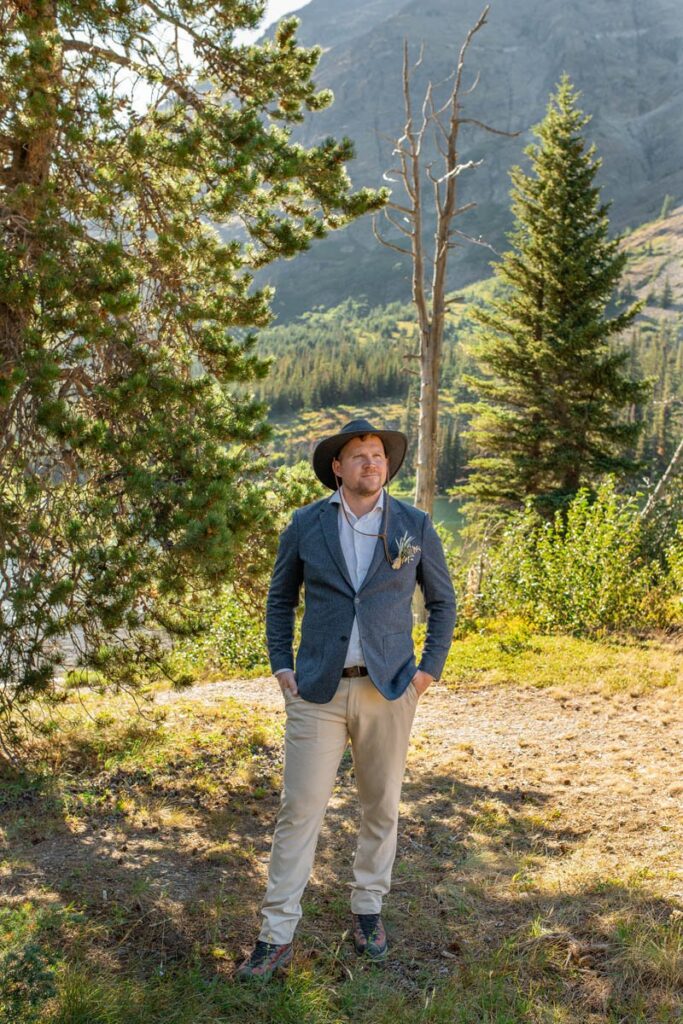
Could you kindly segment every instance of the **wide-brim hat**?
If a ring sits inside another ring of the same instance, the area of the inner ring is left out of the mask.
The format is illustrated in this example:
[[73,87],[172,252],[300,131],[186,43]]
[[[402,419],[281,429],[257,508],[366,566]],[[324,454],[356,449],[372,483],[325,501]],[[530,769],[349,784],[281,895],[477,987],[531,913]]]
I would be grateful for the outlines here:
[[401,431],[376,428],[366,418],[351,421],[341,428],[340,432],[325,438],[317,444],[312,457],[313,468],[318,478],[331,490],[336,490],[337,486],[331,464],[346,443],[356,437],[360,437],[370,434],[377,436],[382,440],[389,463],[387,480],[391,480],[399,470],[404,460],[407,448],[407,438]]

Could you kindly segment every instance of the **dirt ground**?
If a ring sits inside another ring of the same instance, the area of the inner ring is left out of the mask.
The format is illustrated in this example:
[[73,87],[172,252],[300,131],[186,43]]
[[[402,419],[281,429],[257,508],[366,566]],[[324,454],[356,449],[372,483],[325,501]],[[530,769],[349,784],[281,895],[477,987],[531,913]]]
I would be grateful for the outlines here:
[[[665,862],[679,877],[666,894],[683,902],[683,695],[664,688],[632,698],[627,692],[605,696],[598,693],[571,695],[549,690],[493,687],[456,691],[436,682],[420,698],[413,727],[404,788],[404,821],[413,815],[416,794],[432,780],[446,777],[454,787],[476,787],[480,799],[490,795],[512,805],[535,802],[545,815],[562,823],[559,831],[584,840],[601,851],[603,869],[612,854],[615,866],[629,856],[648,859],[645,868]],[[229,697],[284,713],[278,684],[270,678],[202,684],[178,695],[171,692],[158,695],[157,703],[194,699],[208,705]],[[566,840],[546,834],[541,842],[548,852],[568,846]],[[348,795],[338,788],[329,809],[341,804]]]
[[[418,995],[426,981],[466,971],[484,955],[509,957],[505,970],[538,971],[564,987],[581,1023],[612,1020],[607,1010],[615,991],[644,992],[646,1021],[678,1019],[658,1015],[663,985],[668,993],[680,984],[680,955],[674,947],[642,945],[683,917],[683,694],[667,688],[636,696],[497,686],[457,689],[434,683],[418,702],[402,796],[397,855],[386,916],[394,953],[390,967],[396,991]],[[214,950],[217,969],[229,977],[256,934],[278,802],[282,758],[283,698],[273,678],[217,682],[156,694],[155,705],[192,723],[192,748],[155,774],[110,768],[88,783],[92,809],[62,803],[54,818],[33,818],[30,793],[13,839],[0,878],[6,901],[87,902],[89,917],[102,934],[101,956],[124,963],[144,950],[164,963],[189,957],[193,949]],[[299,933],[299,962],[330,955],[348,973],[348,906],[358,815],[352,759],[346,752],[323,827]],[[233,697],[251,711],[237,711],[251,730],[261,708],[269,741],[253,750],[253,773],[237,784],[227,751],[213,762],[210,748],[202,749],[202,728],[213,728],[210,712],[228,699]],[[649,983],[641,965],[647,949],[657,972]],[[198,769],[216,782],[212,793],[196,785]]]

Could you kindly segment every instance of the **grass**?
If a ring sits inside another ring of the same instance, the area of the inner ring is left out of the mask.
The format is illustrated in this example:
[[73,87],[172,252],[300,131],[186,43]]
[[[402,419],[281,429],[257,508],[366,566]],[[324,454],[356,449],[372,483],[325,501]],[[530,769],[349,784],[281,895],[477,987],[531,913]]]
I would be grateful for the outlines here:
[[455,686],[468,685],[494,686],[509,685],[544,688],[559,687],[569,692],[599,691],[607,694],[625,692],[635,695],[666,687],[683,690],[683,658],[680,640],[648,639],[640,641],[628,637],[620,641],[600,641],[568,636],[550,636],[532,633],[522,624],[504,621],[488,625],[480,631],[467,634],[453,643],[444,672],[445,681]]
[[[384,966],[356,960],[348,941],[348,881],[358,819],[351,758],[344,756],[308,890],[292,973],[270,986],[237,986],[231,973],[255,937],[282,771],[283,715],[279,707],[188,693],[146,709],[144,719],[114,699],[71,692],[58,729],[35,744],[26,771],[5,771],[0,789],[0,1024],[348,1024],[675,1024],[683,1012],[683,883],[674,763],[677,743],[675,648],[530,637],[503,628],[456,642],[441,695],[423,697],[421,725],[414,733],[404,787],[393,891],[384,911],[393,954]],[[635,681],[647,667],[647,686]]]
[[[444,680],[454,686],[489,686],[505,685],[564,688],[568,691],[599,690],[606,693],[627,692],[638,694],[665,687],[683,688],[683,641],[680,635],[644,638],[627,637],[595,640],[564,635],[551,636],[532,632],[527,624],[517,619],[488,621],[481,629],[463,632],[452,646],[444,671]],[[249,670],[233,668],[219,661],[213,668],[203,671],[197,682],[213,682],[226,679],[258,678],[269,675],[269,668],[265,662]],[[414,635],[418,649],[421,635],[418,627]],[[189,664],[183,663],[183,669],[189,670]]]

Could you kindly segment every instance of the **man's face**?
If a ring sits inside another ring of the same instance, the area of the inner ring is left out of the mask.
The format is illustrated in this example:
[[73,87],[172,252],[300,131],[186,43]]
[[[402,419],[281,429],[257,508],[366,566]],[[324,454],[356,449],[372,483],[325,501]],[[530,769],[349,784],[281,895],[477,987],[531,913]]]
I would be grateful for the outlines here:
[[332,460],[332,469],[336,476],[341,478],[345,490],[360,496],[367,496],[379,493],[386,480],[388,472],[388,460],[385,455],[382,441],[378,436],[369,435],[364,438],[354,438],[345,444],[337,459]]

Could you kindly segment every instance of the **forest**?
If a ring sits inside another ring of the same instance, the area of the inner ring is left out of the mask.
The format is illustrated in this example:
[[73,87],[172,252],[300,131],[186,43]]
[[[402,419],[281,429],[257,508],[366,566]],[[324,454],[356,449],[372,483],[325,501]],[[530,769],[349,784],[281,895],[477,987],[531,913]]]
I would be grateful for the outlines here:
[[[291,322],[261,332],[258,353],[273,360],[271,372],[257,388],[257,398],[268,403],[270,420],[277,426],[277,457],[290,465],[307,454],[305,444],[297,442],[296,420],[301,412],[328,411],[339,405],[357,409],[401,403],[401,427],[410,429],[420,384],[411,373],[416,341],[416,323],[409,304],[396,303],[375,309],[351,299],[337,308],[312,312]],[[683,434],[683,319],[664,292],[651,297],[650,313],[614,343],[615,349],[628,351],[628,370],[636,379],[652,381],[649,398],[628,410],[628,417],[645,425],[631,454],[642,467],[630,484],[637,489],[644,479],[657,479],[664,471]],[[477,372],[477,352],[474,322],[468,314],[468,304],[480,304],[496,285],[487,282],[463,290],[462,300],[448,316],[441,382],[444,401],[440,418],[439,489],[443,494],[467,477],[470,448],[467,437],[471,413],[466,407],[473,397],[461,380],[464,374]],[[412,447],[403,475],[414,475],[414,451]],[[629,302],[636,296],[626,288],[616,296],[616,301]]]

